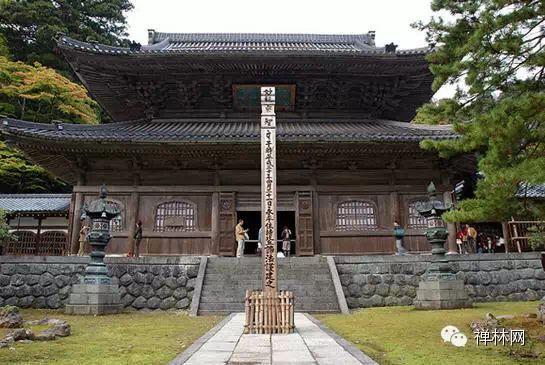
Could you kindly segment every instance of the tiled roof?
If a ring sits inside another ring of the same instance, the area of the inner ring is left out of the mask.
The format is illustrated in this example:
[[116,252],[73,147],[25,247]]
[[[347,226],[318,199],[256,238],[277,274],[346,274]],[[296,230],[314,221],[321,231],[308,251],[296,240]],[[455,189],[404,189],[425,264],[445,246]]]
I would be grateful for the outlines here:
[[0,209],[4,210],[11,213],[22,212],[67,212],[69,209],[71,198],[71,194],[0,194]]
[[428,52],[429,48],[422,48],[387,52],[386,47],[375,47],[373,35],[367,34],[347,34],[343,35],[331,34],[277,34],[255,33],[172,33],[152,32],[150,36],[150,44],[130,48],[109,46],[96,43],[83,42],[63,35],[58,35],[57,44],[62,48],[70,48],[87,52],[109,54],[140,54],[173,53],[189,54],[230,53],[267,54],[282,53],[310,55],[328,54],[381,55],[389,55],[424,54]]
[[[198,142],[219,143],[258,142],[260,134],[259,122],[254,120],[227,120],[223,119],[201,120],[161,120],[122,122],[99,125],[49,124],[34,123],[11,119],[3,119],[0,130],[8,134],[42,139],[64,141],[98,142],[155,143],[159,142],[180,143],[194,143]],[[279,141],[308,142],[325,142],[329,141],[344,142],[418,142],[425,139],[455,139],[458,135],[448,126],[430,126],[375,119],[331,121],[321,120],[293,120],[278,120],[277,125],[277,137]]]
[[517,197],[522,198],[545,199],[545,184],[543,184],[533,185],[525,183],[521,183],[519,189],[517,193]]

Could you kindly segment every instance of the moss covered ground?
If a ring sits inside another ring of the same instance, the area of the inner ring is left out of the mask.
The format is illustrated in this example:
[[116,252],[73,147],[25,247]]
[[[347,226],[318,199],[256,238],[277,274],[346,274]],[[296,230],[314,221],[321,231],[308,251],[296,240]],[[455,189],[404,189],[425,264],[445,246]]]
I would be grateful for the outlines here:
[[[523,318],[524,313],[535,313],[539,302],[503,302],[501,303],[480,303],[469,309],[434,311],[418,311],[410,307],[391,307],[371,308],[358,311],[350,315],[323,315],[317,316],[323,323],[383,365],[415,365],[419,364],[432,365],[499,365],[522,364],[545,364],[545,342],[537,338],[545,335],[545,326],[534,318]],[[477,346],[474,335],[469,326],[470,320],[483,319],[487,312],[497,315],[515,315],[515,318],[502,320],[500,324],[509,328],[523,328],[527,331],[525,346],[495,346],[490,344]],[[447,325],[454,325],[469,338],[465,347],[456,347],[442,340],[439,332]]]
[[[199,317],[190,317],[185,314],[173,313],[131,313],[103,316],[70,316],[58,311],[22,309],[21,312],[25,320],[40,319],[46,317],[51,318],[66,319],[71,326],[72,332],[71,336],[48,342],[16,343],[10,348],[0,348],[0,364],[48,364],[65,365],[72,364],[85,365],[89,364],[112,365],[166,364],[216,324],[222,318],[213,316]],[[0,337],[9,331],[0,328]]]

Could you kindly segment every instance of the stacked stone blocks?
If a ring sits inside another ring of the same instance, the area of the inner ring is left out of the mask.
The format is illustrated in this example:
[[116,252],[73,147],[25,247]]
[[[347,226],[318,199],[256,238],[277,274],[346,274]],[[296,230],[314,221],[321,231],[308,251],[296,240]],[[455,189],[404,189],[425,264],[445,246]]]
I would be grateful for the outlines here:
[[[165,310],[186,309],[190,306],[200,261],[200,257],[169,258],[165,257],[147,257],[139,259],[119,258],[107,258],[106,263],[114,285],[119,286],[120,302],[126,310]],[[0,257],[0,306],[8,304],[24,307],[58,309],[67,304],[70,294],[91,294],[78,289],[77,285],[83,276],[88,258],[82,257]],[[93,294],[86,299],[81,299],[81,302],[97,300]],[[72,285],[77,290],[72,292]]]
[[[404,257],[390,256],[335,257],[340,279],[349,308],[359,308],[396,305],[412,305],[422,276],[429,264],[431,257],[414,255]],[[538,253],[507,254],[455,255],[450,257],[457,279],[463,280],[465,290],[473,302],[539,300],[545,296],[545,273],[541,266]]]

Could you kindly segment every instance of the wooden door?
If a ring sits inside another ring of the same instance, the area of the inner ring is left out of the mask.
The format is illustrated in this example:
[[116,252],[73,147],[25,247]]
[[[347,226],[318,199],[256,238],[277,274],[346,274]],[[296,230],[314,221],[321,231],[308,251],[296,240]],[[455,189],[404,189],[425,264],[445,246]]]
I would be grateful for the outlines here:
[[313,205],[312,192],[297,192],[296,219],[296,252],[297,256],[310,256],[314,255],[314,240],[313,217]]
[[235,193],[220,193],[219,202],[220,227],[219,244],[219,255],[224,256],[235,256],[235,238],[234,231],[236,223],[235,198]]

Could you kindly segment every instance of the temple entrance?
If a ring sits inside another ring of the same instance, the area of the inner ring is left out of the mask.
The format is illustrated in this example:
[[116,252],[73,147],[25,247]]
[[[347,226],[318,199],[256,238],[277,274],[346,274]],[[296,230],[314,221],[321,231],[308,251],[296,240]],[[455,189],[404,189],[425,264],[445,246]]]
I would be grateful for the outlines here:
[[[246,241],[245,246],[244,255],[255,255],[257,248],[259,230],[261,226],[261,211],[237,211],[237,219],[244,219],[244,227],[249,230],[248,234],[250,239]],[[281,231],[286,224],[292,233],[292,238],[290,254],[295,255],[296,238],[295,236],[296,232],[295,225],[295,211],[277,211],[278,216],[277,239],[281,240]],[[279,252],[282,248],[282,243],[278,241],[277,248]]]
[[[278,211],[277,214],[277,226],[278,224],[277,233],[277,239],[281,241],[281,233],[285,225],[292,231],[291,240],[290,255],[294,256],[296,252],[295,248],[296,244],[296,240],[295,217],[295,211]],[[280,241],[277,245],[277,250],[280,251],[282,250],[282,242]]]
[[261,226],[261,211],[237,211],[237,223],[239,218],[244,220],[244,228],[249,229],[248,233],[249,239],[245,243],[244,255],[255,255],[257,250],[258,236],[259,230]]

